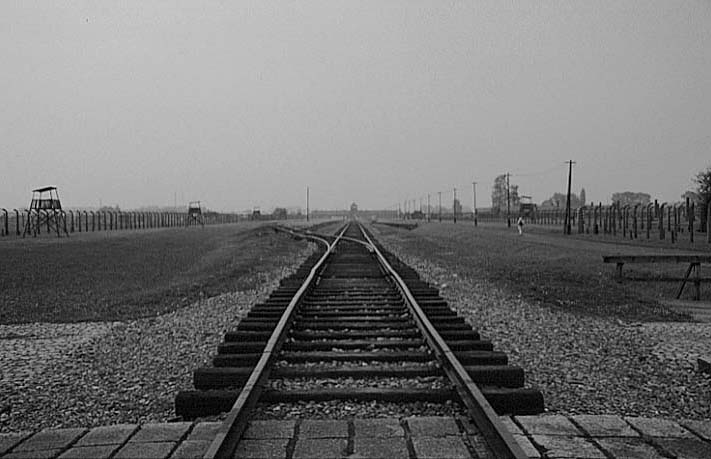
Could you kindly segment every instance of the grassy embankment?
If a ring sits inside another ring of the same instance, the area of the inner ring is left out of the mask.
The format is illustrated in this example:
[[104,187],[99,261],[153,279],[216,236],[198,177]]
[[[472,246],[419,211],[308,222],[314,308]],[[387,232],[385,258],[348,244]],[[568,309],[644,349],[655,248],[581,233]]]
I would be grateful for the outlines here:
[[259,281],[255,274],[279,265],[281,257],[303,249],[305,242],[296,242],[287,235],[277,234],[254,223],[199,228],[79,235],[66,239],[34,239],[2,241],[0,248],[0,324],[42,321],[61,322],[124,320],[157,315],[171,311],[203,297],[210,297],[226,292],[252,288]]
[[[378,225],[381,234],[414,255],[431,260],[460,274],[483,278],[502,288],[549,307],[562,308],[569,312],[619,318],[629,320],[672,320],[689,319],[686,315],[676,313],[660,303],[660,299],[674,299],[679,282],[643,282],[626,280],[619,282],[615,276],[615,265],[603,264],[602,255],[678,252],[680,248],[664,242],[597,240],[589,236],[571,237],[543,228],[527,227],[524,235],[518,236],[515,228],[491,225],[481,225],[475,228],[470,223],[458,224],[432,222],[411,231]],[[625,265],[626,276],[653,278],[660,276],[683,276],[686,264],[645,265]],[[702,300],[711,298],[711,290],[708,284],[702,286]],[[693,292],[693,285],[688,285],[681,299],[691,299]],[[705,243],[697,243],[693,249],[709,252]],[[684,244],[684,249],[689,250],[692,246]]]

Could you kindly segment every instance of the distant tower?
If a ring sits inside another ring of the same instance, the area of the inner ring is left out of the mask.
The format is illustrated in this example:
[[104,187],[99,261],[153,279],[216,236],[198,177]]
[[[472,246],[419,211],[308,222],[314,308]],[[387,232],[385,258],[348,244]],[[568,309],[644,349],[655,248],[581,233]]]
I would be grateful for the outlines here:
[[48,232],[56,231],[57,236],[61,238],[61,232],[64,232],[66,236],[69,236],[66,228],[66,218],[61,206],[56,186],[49,186],[33,190],[33,196],[28,211],[28,217],[25,226],[23,236],[24,237],[30,234],[35,237],[41,233],[41,226],[45,224]]
[[191,201],[188,206],[188,215],[186,221],[186,226],[189,226],[193,224],[198,225],[198,224],[204,227],[204,222],[200,204],[200,201]]

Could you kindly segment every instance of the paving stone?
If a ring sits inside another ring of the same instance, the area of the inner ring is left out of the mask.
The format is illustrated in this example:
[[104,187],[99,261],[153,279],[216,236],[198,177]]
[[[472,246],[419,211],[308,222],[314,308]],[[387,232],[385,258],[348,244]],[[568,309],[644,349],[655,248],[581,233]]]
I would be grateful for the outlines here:
[[267,420],[265,421],[251,421],[243,437],[246,439],[267,439],[292,438],[294,435],[294,430],[296,422],[292,420],[281,421]]
[[385,438],[356,437],[354,441],[354,456],[359,458],[368,459],[378,459],[387,458],[391,459],[400,458],[408,458],[408,453],[407,446],[404,438],[393,437]]
[[470,459],[471,456],[463,440],[460,436],[451,436],[435,437],[420,436],[411,438],[417,459]]
[[707,421],[686,420],[679,423],[681,424],[703,438],[707,440],[711,441],[711,422]]
[[603,449],[617,458],[642,459],[661,459],[662,457],[652,446],[645,442],[641,438],[623,437],[618,438],[600,438],[596,439]]
[[707,459],[711,457],[711,444],[698,439],[666,438],[655,438],[654,442],[663,448],[665,451],[674,455],[679,459]]
[[624,419],[643,434],[652,437],[694,438],[694,435],[674,421],[656,418],[634,417],[625,417]]
[[551,459],[566,458],[589,459],[604,459],[606,455],[594,445],[583,438],[578,436],[544,435],[533,435],[533,441],[544,448],[546,456]]
[[13,451],[42,451],[58,449],[63,450],[75,441],[79,437],[85,433],[87,429],[79,428],[68,428],[64,429],[49,429],[38,432],[31,437],[15,447]]
[[138,425],[132,424],[124,424],[120,425],[102,426],[91,429],[87,434],[80,438],[74,446],[85,446],[108,445],[122,444],[138,429]]
[[539,416],[516,416],[515,421],[522,425],[524,430],[529,434],[536,435],[552,435],[575,436],[582,436],[583,434],[569,419],[564,416],[558,415],[543,415]]
[[348,438],[348,425],[347,421],[337,420],[305,420],[300,424],[299,438],[309,438],[313,439],[318,438]]
[[32,434],[29,432],[23,432],[19,433],[0,433],[0,455],[4,454],[18,444],[23,440]]
[[54,459],[61,453],[62,449],[52,449],[54,450],[34,451],[14,451],[7,455],[1,457],[4,459]]
[[430,437],[438,437],[454,435],[460,435],[460,431],[455,419],[451,417],[429,416],[424,416],[420,417],[412,417],[406,418],[410,431],[413,437],[423,436]]
[[513,437],[524,452],[530,459],[539,459],[542,457],[541,454],[530,441],[525,435],[517,434],[513,434]]
[[330,459],[346,457],[347,440],[342,438],[322,438],[318,439],[308,438],[300,438],[296,443],[293,459],[322,459],[326,458]]
[[190,428],[192,424],[189,422],[179,422],[175,423],[151,423],[142,425],[139,431],[130,439],[130,443],[141,443],[148,442],[153,443],[176,442],[180,441]]
[[78,447],[73,447],[61,455],[58,459],[108,459],[119,447],[118,443],[113,445],[98,445]]
[[222,424],[221,422],[202,422],[195,425],[189,435],[187,439],[189,441],[213,441],[218,431]]
[[626,423],[622,417],[611,415],[575,415],[570,417],[590,435],[594,437],[639,437],[639,434]]
[[398,419],[394,418],[376,418],[372,419],[354,419],[355,435],[357,437],[383,438],[392,437],[404,437],[405,432]]
[[241,440],[235,453],[235,459],[245,459],[270,458],[278,459],[286,457],[286,449],[289,439],[252,439],[254,440],[244,439],[246,440]]
[[171,452],[177,444],[174,442],[129,442],[119,450],[114,459],[132,459],[136,458],[151,459],[164,459],[168,458]]
[[184,459],[201,458],[208,449],[212,441],[204,440],[187,440],[180,443],[178,447],[169,458],[174,459]]

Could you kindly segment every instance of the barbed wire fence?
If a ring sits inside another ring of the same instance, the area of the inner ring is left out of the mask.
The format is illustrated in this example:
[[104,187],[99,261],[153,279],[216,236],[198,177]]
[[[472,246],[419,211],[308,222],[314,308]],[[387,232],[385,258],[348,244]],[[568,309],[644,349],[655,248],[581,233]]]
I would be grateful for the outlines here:
[[[440,222],[477,224],[504,224],[509,227],[521,216],[527,224],[559,228],[565,233],[568,220],[572,233],[610,236],[628,239],[658,239],[675,243],[682,239],[692,243],[699,240],[711,244],[711,201],[705,206],[687,198],[683,201],[669,203],[656,201],[635,204],[591,202],[571,207],[567,221],[566,216],[566,201],[558,201],[555,206],[545,207],[512,199],[512,194],[507,190],[508,198],[505,205],[492,206],[489,192],[477,188],[478,181],[433,191],[420,193],[393,204],[389,207],[399,220],[417,222]],[[536,172],[503,174],[515,179],[528,178],[540,179],[560,172],[560,165]],[[482,205],[485,201],[490,205]]]

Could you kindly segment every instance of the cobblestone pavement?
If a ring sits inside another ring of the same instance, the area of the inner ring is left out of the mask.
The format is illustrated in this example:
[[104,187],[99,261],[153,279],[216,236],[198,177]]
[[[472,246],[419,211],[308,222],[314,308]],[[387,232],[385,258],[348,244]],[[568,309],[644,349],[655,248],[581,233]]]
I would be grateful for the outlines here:
[[[463,459],[486,457],[481,447],[482,438],[466,419],[447,417],[409,417],[342,420],[315,420],[253,421],[245,432],[235,458],[411,458],[436,458]],[[540,415],[532,416],[502,417],[504,423],[527,455],[531,458],[549,459],[558,458],[711,458],[711,421],[674,421],[662,419],[605,415],[589,416]],[[20,433],[0,433],[0,455],[3,459],[18,458],[186,458],[201,457],[206,451],[220,426],[218,422],[177,422],[157,424],[127,424],[98,427],[92,429],[70,428]]]

